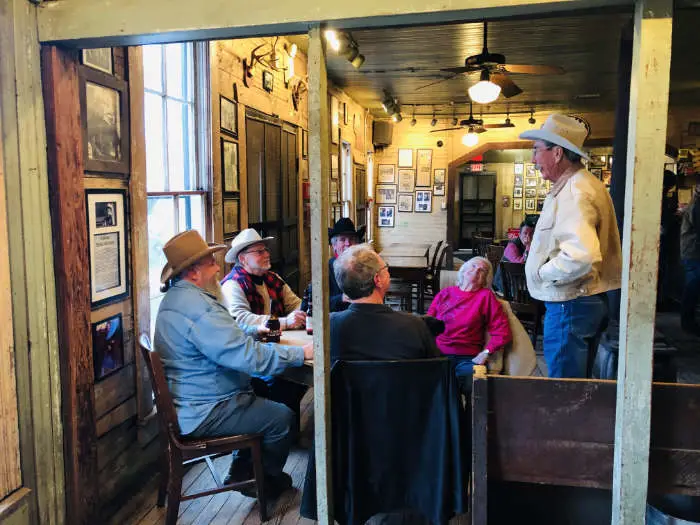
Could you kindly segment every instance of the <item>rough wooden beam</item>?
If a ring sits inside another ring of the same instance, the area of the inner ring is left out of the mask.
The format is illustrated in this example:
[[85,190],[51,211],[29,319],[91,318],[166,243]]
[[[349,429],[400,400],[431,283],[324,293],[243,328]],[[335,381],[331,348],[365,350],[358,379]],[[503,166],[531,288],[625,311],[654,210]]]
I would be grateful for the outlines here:
[[329,170],[329,118],[325,48],[320,26],[316,25],[309,33],[308,71],[309,77],[309,175],[310,179],[312,284],[314,311],[314,418],[318,522],[322,525],[333,524],[332,503],[330,429],[330,349],[328,248]]
[[384,27],[395,25],[425,24],[477,20],[500,17],[544,14],[631,4],[633,0],[429,0],[420,2],[412,0],[357,0],[353,2],[341,3],[322,0],[301,0],[297,2],[274,0],[258,4],[252,10],[246,0],[209,0],[203,4],[186,0],[154,0],[147,2],[115,2],[108,0],[61,0],[43,3],[38,17],[41,42],[61,42],[90,47],[143,44],[189,40],[222,39],[283,34],[303,33],[315,22],[328,22],[339,28]]
[[638,0],[635,13],[632,73],[631,84],[623,249],[622,295],[620,319],[620,348],[616,413],[612,523],[622,525],[644,523],[648,483],[653,345],[658,259],[661,189],[667,121],[673,6],[672,0]]

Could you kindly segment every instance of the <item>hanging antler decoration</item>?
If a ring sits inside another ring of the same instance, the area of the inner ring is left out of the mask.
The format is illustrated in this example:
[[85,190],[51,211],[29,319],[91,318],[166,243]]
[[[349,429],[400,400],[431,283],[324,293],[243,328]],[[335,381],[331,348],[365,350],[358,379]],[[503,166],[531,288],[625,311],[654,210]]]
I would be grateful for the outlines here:
[[[256,65],[259,63],[268,68],[274,71],[281,72],[286,71],[286,68],[280,68],[277,64],[277,55],[276,48],[279,37],[276,37],[273,43],[265,42],[254,48],[251,52],[249,59],[243,59],[244,83],[248,88],[247,78],[253,78]],[[267,46],[270,46],[270,49],[266,51],[260,51]]]
[[297,111],[299,110],[299,104],[301,96],[304,92],[308,91],[308,82],[307,77],[303,78],[297,77],[292,81],[293,83],[291,87],[291,97],[293,105],[294,110]]

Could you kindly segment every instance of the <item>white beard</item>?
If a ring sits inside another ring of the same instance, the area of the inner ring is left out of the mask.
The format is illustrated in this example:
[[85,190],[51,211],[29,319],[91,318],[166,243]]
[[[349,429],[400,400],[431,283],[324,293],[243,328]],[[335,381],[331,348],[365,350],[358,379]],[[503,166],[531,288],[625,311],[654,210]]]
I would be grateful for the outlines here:
[[214,277],[211,282],[207,283],[203,287],[203,289],[210,294],[214,296],[219,303],[224,304],[224,299],[222,290],[221,285],[217,277]]

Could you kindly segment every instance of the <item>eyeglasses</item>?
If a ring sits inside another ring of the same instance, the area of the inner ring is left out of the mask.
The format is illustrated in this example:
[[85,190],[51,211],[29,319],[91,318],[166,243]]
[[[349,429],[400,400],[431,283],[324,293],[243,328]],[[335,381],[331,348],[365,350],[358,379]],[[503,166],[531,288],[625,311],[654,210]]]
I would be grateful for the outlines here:
[[389,265],[387,264],[385,264],[377,270],[374,275],[376,276],[377,275],[383,270],[386,269],[388,269]]
[[250,253],[258,255],[262,255],[266,253],[270,254],[270,249],[266,247],[265,247],[254,250],[248,250],[241,252],[244,254],[248,254]]
[[535,147],[532,149],[532,153],[534,157],[535,156],[542,151],[549,150],[550,150],[555,146],[545,147],[547,146],[543,147]]

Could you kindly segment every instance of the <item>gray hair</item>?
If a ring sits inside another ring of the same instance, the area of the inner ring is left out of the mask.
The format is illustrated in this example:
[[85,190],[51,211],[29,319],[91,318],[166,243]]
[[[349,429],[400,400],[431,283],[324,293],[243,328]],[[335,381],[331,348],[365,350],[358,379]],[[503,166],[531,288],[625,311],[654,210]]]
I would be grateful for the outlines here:
[[580,162],[582,157],[578,154],[572,151],[567,149],[563,146],[545,140],[541,140],[549,150],[550,149],[555,146],[563,147],[562,148],[565,157],[572,163],[576,163]]
[[376,252],[368,244],[364,243],[349,247],[334,263],[334,272],[337,283],[343,292],[352,300],[370,296],[375,289],[374,276],[382,269],[382,265]]
[[464,282],[464,276],[468,268],[478,263],[483,263],[487,269],[487,273],[485,279],[484,288],[491,288],[494,274],[492,265],[488,259],[484,257],[476,256],[478,257],[473,257],[464,263],[459,269],[456,281],[457,286],[461,287]]

